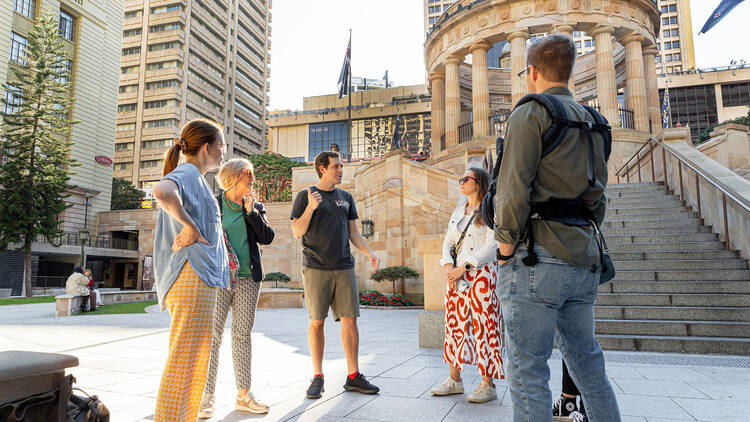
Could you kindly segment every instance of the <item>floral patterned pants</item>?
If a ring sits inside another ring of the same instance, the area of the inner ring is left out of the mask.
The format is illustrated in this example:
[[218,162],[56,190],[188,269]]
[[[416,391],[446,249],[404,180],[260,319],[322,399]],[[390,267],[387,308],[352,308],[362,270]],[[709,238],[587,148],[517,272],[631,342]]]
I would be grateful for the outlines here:
[[504,378],[502,358],[501,316],[497,290],[497,267],[495,263],[490,263],[464,274],[465,279],[473,284],[463,292],[447,287],[445,299],[445,337],[443,358],[445,362],[462,369],[464,364],[477,365],[481,376],[497,379]]

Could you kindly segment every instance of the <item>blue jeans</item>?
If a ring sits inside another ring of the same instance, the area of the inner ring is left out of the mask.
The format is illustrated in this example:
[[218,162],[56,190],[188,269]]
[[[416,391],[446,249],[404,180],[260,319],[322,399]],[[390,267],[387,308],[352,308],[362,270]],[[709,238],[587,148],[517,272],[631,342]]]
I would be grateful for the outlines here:
[[593,422],[620,422],[620,416],[616,398],[605,372],[603,353],[594,334],[594,313],[593,306],[597,296],[599,275],[587,267],[571,265],[555,258],[537,244],[535,250],[539,258],[539,263],[532,267],[525,266],[521,260],[527,253],[525,248],[519,248],[514,257],[498,268],[498,288],[502,312],[506,328],[505,345],[507,352],[505,370],[513,404],[514,422],[552,421],[552,400],[549,385],[550,372],[547,362],[556,343],[565,360],[572,378],[581,391],[588,418]]

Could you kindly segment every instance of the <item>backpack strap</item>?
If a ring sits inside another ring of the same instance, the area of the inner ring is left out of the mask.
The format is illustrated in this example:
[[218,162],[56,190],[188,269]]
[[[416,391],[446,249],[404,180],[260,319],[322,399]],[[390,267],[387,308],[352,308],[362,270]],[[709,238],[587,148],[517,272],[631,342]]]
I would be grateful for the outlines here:
[[516,108],[531,101],[535,101],[543,106],[550,115],[552,119],[552,124],[542,135],[542,152],[541,157],[545,156],[559,145],[564,139],[570,126],[566,109],[560,100],[551,94],[527,94],[517,103]]
[[593,107],[586,105],[582,105],[594,119],[596,123],[592,127],[592,131],[599,133],[602,136],[604,144],[605,161],[608,161],[611,153],[612,136],[611,135],[611,127],[605,117],[595,109]]

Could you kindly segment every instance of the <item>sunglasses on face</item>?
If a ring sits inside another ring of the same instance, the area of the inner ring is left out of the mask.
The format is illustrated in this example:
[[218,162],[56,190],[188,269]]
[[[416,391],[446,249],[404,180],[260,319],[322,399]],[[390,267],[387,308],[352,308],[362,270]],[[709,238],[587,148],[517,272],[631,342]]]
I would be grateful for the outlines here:
[[464,184],[465,183],[470,179],[475,181],[476,183],[477,179],[475,177],[469,176],[465,176],[458,180],[460,185]]

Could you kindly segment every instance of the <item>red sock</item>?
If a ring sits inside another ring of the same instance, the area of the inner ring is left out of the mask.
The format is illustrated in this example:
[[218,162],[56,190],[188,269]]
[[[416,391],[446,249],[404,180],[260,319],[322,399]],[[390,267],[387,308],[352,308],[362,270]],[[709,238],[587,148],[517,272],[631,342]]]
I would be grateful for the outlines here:
[[359,376],[359,371],[357,371],[353,373],[348,375],[349,379],[353,380],[358,374]]
[[322,373],[320,374],[314,374],[314,377],[319,377],[323,378],[324,376]]

